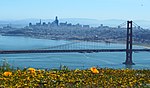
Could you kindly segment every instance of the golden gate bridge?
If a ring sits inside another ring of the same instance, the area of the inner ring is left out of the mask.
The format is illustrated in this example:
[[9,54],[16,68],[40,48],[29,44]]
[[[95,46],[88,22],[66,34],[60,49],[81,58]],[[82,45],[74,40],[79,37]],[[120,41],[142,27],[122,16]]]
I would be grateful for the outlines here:
[[[83,48],[85,49],[81,48],[73,48],[72,49],[73,45],[78,44],[79,46],[80,42],[73,42],[65,44],[57,45],[58,46],[53,46],[45,48],[38,49],[24,50],[0,50],[0,54],[14,54],[29,53],[69,53],[73,52],[84,53],[102,52],[126,52],[126,59],[124,63],[122,64],[130,65],[134,65],[133,61],[132,60],[132,53],[135,52],[139,51],[141,52],[146,51],[150,52],[150,49],[132,49],[132,42],[133,32],[132,34],[133,26],[132,28],[133,23],[136,25],[138,25],[131,21],[127,21],[127,30],[126,45],[126,49],[98,49],[97,47],[95,48],[89,48],[91,49]],[[126,22],[123,23],[118,26],[120,26],[126,25]],[[93,45],[95,44],[94,42]]]

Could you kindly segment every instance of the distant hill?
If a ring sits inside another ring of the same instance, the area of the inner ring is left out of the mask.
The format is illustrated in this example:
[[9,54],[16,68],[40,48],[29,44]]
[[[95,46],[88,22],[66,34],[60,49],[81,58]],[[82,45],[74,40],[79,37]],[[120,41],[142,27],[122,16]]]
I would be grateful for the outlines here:
[[[61,18],[60,17],[59,22],[65,22],[75,24],[79,23],[80,24],[84,24],[92,26],[96,27],[94,26],[100,26],[100,24],[102,24],[106,26],[109,26],[116,27],[120,24],[126,21],[126,20],[111,19],[105,20],[87,19],[89,18]],[[40,19],[24,19],[22,20],[9,20],[1,21],[0,19],[0,27],[6,26],[9,25],[13,27],[23,27],[27,26],[30,22],[33,24],[34,24],[40,21]],[[140,26],[144,28],[150,28],[150,21],[144,20],[135,20],[134,22]],[[41,19],[42,22],[46,22],[46,23],[54,21],[54,19]]]

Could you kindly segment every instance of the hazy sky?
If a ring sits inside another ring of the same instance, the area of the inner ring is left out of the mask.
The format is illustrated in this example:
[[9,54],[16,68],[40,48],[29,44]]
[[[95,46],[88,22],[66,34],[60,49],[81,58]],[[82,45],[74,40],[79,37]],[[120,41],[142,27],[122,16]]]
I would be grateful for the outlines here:
[[136,20],[150,20],[150,0],[0,0],[0,20],[9,19],[24,19],[28,18],[49,19],[53,19],[56,15],[60,18],[86,18],[102,20],[107,19],[116,19],[131,20],[129,19]]

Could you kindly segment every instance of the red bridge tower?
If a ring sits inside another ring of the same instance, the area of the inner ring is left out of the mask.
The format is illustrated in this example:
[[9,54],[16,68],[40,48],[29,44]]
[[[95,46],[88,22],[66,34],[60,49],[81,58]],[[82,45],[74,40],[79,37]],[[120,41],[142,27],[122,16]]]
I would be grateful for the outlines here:
[[134,65],[134,63],[132,61],[132,35],[133,37],[132,32],[132,21],[127,21],[127,34],[126,47],[126,61],[122,64],[130,65]]

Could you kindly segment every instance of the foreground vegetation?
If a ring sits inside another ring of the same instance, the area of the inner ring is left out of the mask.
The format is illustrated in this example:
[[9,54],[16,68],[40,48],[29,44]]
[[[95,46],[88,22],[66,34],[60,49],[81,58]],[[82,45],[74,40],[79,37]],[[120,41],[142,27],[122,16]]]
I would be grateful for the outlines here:
[[92,67],[92,68],[85,70],[78,70],[80,69],[72,70],[65,69],[57,70],[46,70],[48,71],[42,70],[37,70],[33,68],[31,68],[20,70],[10,70],[10,69],[6,71],[6,70],[1,68],[0,73],[0,88],[7,88],[14,87],[14,88],[18,87],[29,88],[27,87],[34,88],[36,87],[41,88],[65,88],[77,88],[75,87],[84,88],[82,87],[87,88],[121,88],[119,87],[126,88],[150,88],[150,70],[139,70],[121,69],[114,69],[102,68],[98,68]]

